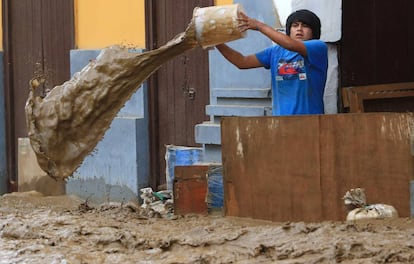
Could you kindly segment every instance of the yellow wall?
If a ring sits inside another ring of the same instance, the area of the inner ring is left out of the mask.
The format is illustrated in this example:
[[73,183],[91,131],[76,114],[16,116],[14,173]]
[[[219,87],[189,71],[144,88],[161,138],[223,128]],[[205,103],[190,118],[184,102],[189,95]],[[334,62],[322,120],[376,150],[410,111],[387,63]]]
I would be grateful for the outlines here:
[[[115,44],[122,44],[145,48],[145,9],[144,0],[75,0],[75,29],[76,47],[79,49],[92,49],[103,48]],[[234,0],[216,0],[216,5],[221,5],[232,4]],[[3,50],[2,43],[2,26],[0,26],[0,50]],[[0,21],[2,21],[2,1],[0,0]]]
[[[145,48],[145,5],[144,0],[75,0],[75,23],[76,45],[77,49],[97,49],[106,47],[111,45],[118,44],[128,45]],[[216,0],[216,5],[232,4],[233,0]]]
[[102,48],[116,44],[121,44],[141,47],[145,47],[145,11],[144,0],[75,0],[75,23],[76,45],[78,49],[89,49]]
[[225,5],[232,4],[233,2],[233,0],[217,0],[215,1],[216,5]]

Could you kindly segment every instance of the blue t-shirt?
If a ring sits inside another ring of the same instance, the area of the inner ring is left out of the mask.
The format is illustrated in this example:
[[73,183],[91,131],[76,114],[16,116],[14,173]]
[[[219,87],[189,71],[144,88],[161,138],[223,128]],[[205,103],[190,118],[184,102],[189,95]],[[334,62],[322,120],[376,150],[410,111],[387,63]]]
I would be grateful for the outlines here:
[[290,51],[278,45],[270,47],[256,54],[257,58],[264,67],[271,70],[272,84],[272,115],[279,115],[318,114],[324,114],[324,109],[323,96],[327,73],[328,62],[327,53],[327,46],[323,41],[317,40],[304,41],[307,51],[307,57],[305,58],[296,52]]

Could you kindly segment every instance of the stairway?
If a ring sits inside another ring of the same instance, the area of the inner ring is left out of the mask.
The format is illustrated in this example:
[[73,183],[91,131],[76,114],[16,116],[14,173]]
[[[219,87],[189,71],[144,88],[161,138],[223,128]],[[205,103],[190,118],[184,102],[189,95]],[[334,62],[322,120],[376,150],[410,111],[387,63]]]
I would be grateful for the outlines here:
[[206,114],[210,116],[210,120],[202,123],[195,126],[195,141],[203,146],[203,162],[208,163],[221,163],[221,134],[220,121],[222,117],[239,116],[266,116],[271,115],[271,99],[270,88],[216,88],[211,90],[211,104],[206,106]]

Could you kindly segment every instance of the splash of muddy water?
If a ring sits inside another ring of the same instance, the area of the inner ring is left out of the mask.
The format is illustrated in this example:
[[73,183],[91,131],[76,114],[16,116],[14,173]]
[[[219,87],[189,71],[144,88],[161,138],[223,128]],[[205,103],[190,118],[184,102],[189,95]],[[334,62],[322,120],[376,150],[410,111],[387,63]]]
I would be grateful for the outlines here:
[[27,129],[31,144],[36,154],[39,166],[53,178],[67,178],[79,167],[85,157],[93,150],[104,134],[119,111],[144,81],[165,62],[186,51],[192,49],[198,45],[195,37],[194,26],[191,22],[184,33],[180,34],[163,46],[155,50],[139,54],[131,52],[126,47],[114,46],[103,49],[95,61],[91,61],[83,70],[77,73],[68,81],[59,86],[54,87],[43,99],[33,94],[36,87],[36,80],[31,81],[32,87],[25,108]]
[[238,4],[233,5],[201,8],[194,9],[193,18],[185,31],[177,36],[160,48],[139,54],[131,52],[126,47],[114,46],[102,50],[96,60],[89,63],[81,72],[77,73],[68,81],[59,86],[54,87],[44,98],[35,96],[35,89],[39,84],[39,80],[35,79],[31,80],[31,89],[25,108],[27,128],[32,147],[35,153],[40,167],[51,177],[64,179],[70,176],[80,166],[84,159],[95,147],[102,138],[119,111],[144,81],[163,64],[176,56],[194,48],[199,45],[204,48],[240,38],[245,35],[238,30],[237,20],[242,7]]

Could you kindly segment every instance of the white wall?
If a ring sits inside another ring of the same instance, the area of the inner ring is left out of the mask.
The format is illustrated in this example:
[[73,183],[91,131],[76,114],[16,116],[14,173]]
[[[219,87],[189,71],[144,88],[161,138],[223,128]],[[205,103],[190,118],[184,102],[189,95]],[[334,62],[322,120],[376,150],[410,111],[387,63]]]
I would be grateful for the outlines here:
[[287,18],[289,14],[296,10],[303,9],[308,9],[317,14],[321,21],[322,26],[321,35],[321,39],[326,42],[335,42],[339,41],[341,37],[342,15],[342,0],[273,0],[280,19],[281,26],[284,27]]

